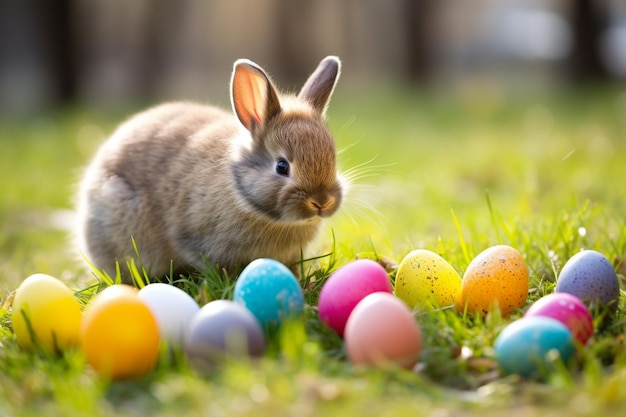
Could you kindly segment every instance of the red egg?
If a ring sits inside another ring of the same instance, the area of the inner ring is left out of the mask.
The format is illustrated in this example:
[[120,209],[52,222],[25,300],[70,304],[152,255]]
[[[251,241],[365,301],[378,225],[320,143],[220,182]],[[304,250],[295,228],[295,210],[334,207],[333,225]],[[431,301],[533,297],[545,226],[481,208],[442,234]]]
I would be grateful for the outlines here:
[[343,337],[345,326],[350,314],[355,307],[365,296],[377,292],[385,292],[391,294],[393,290],[388,276],[384,268],[374,260],[360,259],[347,264],[336,270],[325,283],[320,293],[318,306],[320,319]]
[[408,369],[412,369],[418,360],[421,350],[421,333],[420,328],[411,311],[404,302],[389,293],[380,292],[368,295],[359,302],[350,315],[345,328],[345,345],[348,356],[352,363],[380,367],[385,367],[392,363]]
[[583,302],[577,297],[568,293],[554,293],[541,298],[531,305],[524,315],[525,317],[536,316],[540,316],[549,317],[557,320],[564,324],[571,332],[574,337],[584,345],[593,334],[594,330],[592,316]]

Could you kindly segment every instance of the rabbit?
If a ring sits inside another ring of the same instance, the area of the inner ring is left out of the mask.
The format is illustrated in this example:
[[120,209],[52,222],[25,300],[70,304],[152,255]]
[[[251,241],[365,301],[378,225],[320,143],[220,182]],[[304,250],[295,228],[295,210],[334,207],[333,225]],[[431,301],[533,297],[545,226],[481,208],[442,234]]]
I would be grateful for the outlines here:
[[109,139],[102,144],[86,170],[79,186],[77,207],[78,215],[77,236],[83,256],[96,268],[114,276],[118,262],[125,281],[129,281],[127,263],[131,259],[137,260],[133,239],[136,244],[141,263],[151,276],[165,276],[172,271],[191,271],[204,268],[208,262],[228,271],[239,271],[255,258],[272,258],[288,266],[297,276],[303,252],[319,231],[322,221],[335,213],[341,205],[345,185],[337,168],[335,142],[325,122],[325,113],[340,73],[341,64],[338,57],[329,56],[322,60],[297,95],[280,93],[266,72],[251,60],[240,59],[235,62],[230,83],[231,112],[213,106],[188,102],[165,103],[135,115],[119,126]]

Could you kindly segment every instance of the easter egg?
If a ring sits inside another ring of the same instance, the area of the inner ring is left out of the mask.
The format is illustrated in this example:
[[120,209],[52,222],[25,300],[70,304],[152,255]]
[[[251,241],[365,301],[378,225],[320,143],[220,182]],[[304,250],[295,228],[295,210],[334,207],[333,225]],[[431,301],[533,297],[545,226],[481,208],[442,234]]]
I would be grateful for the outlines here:
[[153,283],[142,288],[138,293],[139,298],[149,307],[157,322],[159,329],[160,339],[171,346],[180,346],[184,342],[186,334],[192,318],[199,310],[200,308],[194,299],[188,294],[182,290],[174,286],[163,283]]
[[23,348],[30,348],[37,347],[53,351],[60,351],[79,345],[81,314],[80,306],[71,290],[62,282],[51,276],[43,274],[34,274],[25,279],[16,290],[12,305],[12,326],[19,346]]
[[259,323],[249,310],[239,304],[226,300],[217,300],[204,305],[192,319],[185,343],[185,351],[194,363],[200,365],[208,365],[227,355],[237,357],[254,356],[260,356],[264,353],[265,345],[263,331]]
[[304,309],[304,299],[302,290],[298,281],[290,270],[284,264],[272,259],[262,258],[251,262],[241,273],[237,280],[234,290],[234,301],[246,307],[256,318],[264,329],[271,331],[278,329],[284,320],[301,317]]
[[367,259],[360,259],[351,262],[334,271],[324,284],[319,295],[318,310],[320,319],[336,332],[339,336],[343,336],[346,323],[353,309],[365,296],[377,292],[385,292],[391,294],[393,290],[388,276],[384,268],[375,261]]
[[344,338],[346,351],[351,362],[357,365],[365,365],[377,367],[385,367],[391,363],[405,368],[410,369],[416,364],[420,356],[422,340],[420,328],[411,311],[401,300],[386,292],[378,292],[365,296],[354,308],[346,324]]
[[404,301],[411,308],[417,307],[424,309],[429,309],[461,304],[461,278],[454,268],[444,259],[436,253],[426,250],[415,250],[406,255],[400,264],[397,273],[395,283],[395,295]]
[[138,296],[138,290],[133,287],[121,284],[108,287],[92,298],[85,311],[81,325],[81,346],[87,361],[98,374],[107,379],[118,380],[139,377],[145,375],[152,370],[158,357],[159,333],[157,321],[147,305]]
[[565,263],[558,276],[556,284],[555,291],[559,293],[569,293],[581,299],[585,303],[617,306],[617,301],[620,295],[619,284],[615,270],[610,261],[602,254],[596,251],[590,250],[584,250],[574,255]]
[[470,262],[464,274],[462,282],[462,302],[458,311],[466,309],[470,313],[478,312],[485,315],[495,306],[499,308],[503,316],[508,316],[516,309],[523,307],[527,299],[529,284],[529,272],[521,253],[510,246],[502,245],[497,245],[484,250]]
[[549,317],[557,320],[564,324],[572,333],[575,339],[584,345],[593,334],[594,328],[592,316],[583,302],[576,296],[566,293],[553,293],[539,299],[531,305],[524,315],[524,317],[539,316]]
[[518,374],[525,377],[538,377],[544,375],[552,369],[551,363],[554,358],[553,352],[557,352],[564,364],[571,358],[575,351],[572,334],[564,324],[552,318],[540,316],[524,317],[508,325],[498,336],[494,344],[496,359],[501,370],[506,374]]

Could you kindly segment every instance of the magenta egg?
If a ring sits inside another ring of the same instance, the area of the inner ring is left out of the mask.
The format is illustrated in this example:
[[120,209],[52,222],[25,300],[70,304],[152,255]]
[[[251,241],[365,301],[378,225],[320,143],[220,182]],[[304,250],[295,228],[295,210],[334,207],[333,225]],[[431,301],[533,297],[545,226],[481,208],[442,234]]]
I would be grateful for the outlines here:
[[392,288],[389,277],[383,267],[375,261],[366,259],[359,259],[345,265],[333,272],[324,284],[320,293],[318,307],[320,319],[342,337],[349,316],[356,305],[367,295],[378,292],[392,293]]
[[550,317],[559,321],[565,325],[571,332],[575,339],[585,344],[594,333],[594,329],[592,317],[588,309],[582,301],[577,297],[568,293],[553,293],[541,298],[531,305],[524,315],[525,317],[536,316]]

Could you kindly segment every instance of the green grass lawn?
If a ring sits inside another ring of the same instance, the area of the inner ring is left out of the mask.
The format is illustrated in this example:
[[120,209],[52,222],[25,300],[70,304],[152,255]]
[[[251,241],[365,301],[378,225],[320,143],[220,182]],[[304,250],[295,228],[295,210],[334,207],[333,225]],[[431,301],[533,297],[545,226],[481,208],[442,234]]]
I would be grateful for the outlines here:
[[[441,254],[461,275],[473,257],[489,246],[507,243],[522,252],[530,269],[531,289],[528,303],[552,291],[557,273],[568,258],[582,248],[599,250],[615,263],[619,273],[626,248],[626,90],[612,86],[540,97],[510,97],[506,94],[441,95],[403,88],[355,93],[339,89],[329,111],[330,125],[339,145],[341,166],[355,182],[340,213],[330,221],[312,251],[317,255],[329,255],[307,265],[305,280],[318,279],[305,294],[309,304],[306,323],[282,334],[261,362],[226,363],[200,375],[183,359],[163,354],[155,371],[142,380],[111,384],[98,379],[77,351],[54,357],[20,351],[11,330],[8,302],[0,311],[0,416],[22,415],[97,416],[128,415],[359,416],[482,415],[549,416],[622,415],[626,407],[626,314],[621,312],[597,334],[572,366],[537,382],[500,376],[494,367],[492,343],[500,330],[523,311],[506,320],[495,314],[483,319],[463,316],[449,309],[415,315],[423,330],[424,346],[419,372],[359,369],[347,364],[340,340],[320,324],[314,309],[321,281],[332,269],[358,257],[385,258],[398,263],[411,249],[426,248]],[[72,194],[82,168],[100,143],[126,113],[105,114],[74,109],[16,121],[0,121],[0,300],[5,300],[25,277],[40,271],[61,278],[78,291],[93,285],[95,277],[84,265],[70,239]],[[200,275],[214,287],[194,287],[199,300],[230,294],[233,285],[216,283],[212,273]],[[621,311],[626,309],[622,296]]]

